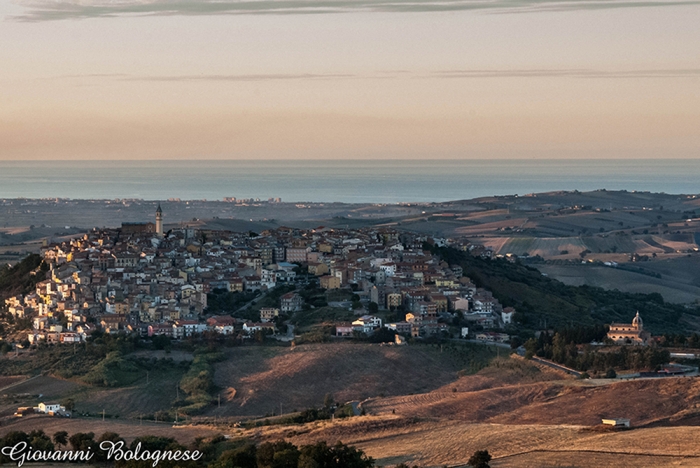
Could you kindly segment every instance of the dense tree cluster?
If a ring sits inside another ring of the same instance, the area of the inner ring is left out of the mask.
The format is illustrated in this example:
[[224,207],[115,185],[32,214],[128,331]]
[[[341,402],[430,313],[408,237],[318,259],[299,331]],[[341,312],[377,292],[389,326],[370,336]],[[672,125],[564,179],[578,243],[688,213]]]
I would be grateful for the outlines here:
[[4,299],[19,294],[26,294],[35,288],[36,283],[44,280],[49,267],[38,254],[31,254],[24,258],[22,261],[11,267],[6,264],[0,267],[0,300],[0,304],[4,305]]
[[644,317],[646,326],[656,333],[681,333],[686,330],[679,320],[684,314],[700,316],[700,309],[679,304],[666,303],[660,294],[628,293],[589,286],[570,286],[542,274],[535,268],[522,264],[518,261],[512,262],[505,259],[484,259],[453,248],[441,248],[426,243],[425,248],[429,249],[451,265],[455,264],[462,267],[464,275],[470,278],[476,286],[488,289],[505,306],[515,307],[517,311],[515,319],[521,326],[535,331],[545,326],[553,327],[590,325],[629,321],[637,310]]
[[247,445],[234,450],[224,452],[212,467],[217,468],[330,468],[371,468],[375,466],[374,460],[366,455],[360,450],[339,442],[334,445],[328,445],[324,442],[298,447],[288,442],[279,441],[264,443],[259,446]]
[[[547,333],[541,333],[537,339],[533,338],[525,342],[526,357],[539,356],[581,371],[588,371],[605,372],[611,369],[619,369],[638,370],[655,369],[664,364],[669,362],[670,358],[669,352],[665,349],[652,347],[621,347],[613,349],[594,350],[590,345],[584,345],[581,351],[575,340],[571,339],[572,334],[564,331],[555,333],[553,336]],[[585,333],[579,336],[586,336]]]

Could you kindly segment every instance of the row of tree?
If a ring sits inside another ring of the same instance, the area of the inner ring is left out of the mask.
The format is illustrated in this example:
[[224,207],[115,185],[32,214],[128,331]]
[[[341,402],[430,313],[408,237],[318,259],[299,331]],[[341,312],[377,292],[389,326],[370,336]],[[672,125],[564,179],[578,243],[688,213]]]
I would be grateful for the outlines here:
[[662,348],[648,347],[621,347],[617,349],[594,350],[591,346],[586,344],[579,350],[579,343],[572,339],[570,333],[563,331],[552,335],[544,332],[540,334],[538,338],[532,338],[525,343],[526,357],[539,356],[581,371],[607,372],[611,369],[620,369],[637,370],[656,369],[660,366],[669,362],[670,356],[668,350]]
[[[172,438],[153,436],[145,436],[134,439],[131,443],[125,445],[133,452],[140,443],[142,452],[198,450],[203,455],[198,461],[172,461],[164,460],[158,463],[159,468],[193,468],[206,466],[216,468],[371,468],[375,466],[375,461],[361,450],[339,442],[334,445],[329,445],[324,442],[308,445],[298,446],[286,441],[269,442],[257,445],[243,441],[231,441],[220,435],[210,439],[198,438],[188,446],[184,446]],[[70,436],[66,431],[58,431],[51,437],[39,429],[28,433],[17,431],[10,432],[0,439],[0,447],[14,446],[23,442],[29,444],[33,450],[50,451],[56,450],[89,451],[94,454],[91,464],[109,461],[119,468],[147,468],[152,466],[153,461],[123,461],[107,460],[107,453],[100,448],[100,443],[105,441],[118,442],[125,440],[116,433],[107,432],[96,438],[94,433],[77,433]],[[9,456],[0,454],[0,464],[15,464]]]

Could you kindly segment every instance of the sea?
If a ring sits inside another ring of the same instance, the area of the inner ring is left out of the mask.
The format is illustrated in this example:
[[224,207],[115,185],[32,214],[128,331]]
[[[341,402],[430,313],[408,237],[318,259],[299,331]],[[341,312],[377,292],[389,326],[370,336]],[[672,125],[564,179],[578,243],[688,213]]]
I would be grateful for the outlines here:
[[514,160],[228,160],[66,161],[0,161],[0,198],[140,199],[157,200],[176,198],[183,200],[220,200],[225,197],[269,199],[278,198],[285,202],[332,202],[365,203],[435,202],[466,199],[496,195],[519,195],[560,190],[575,190],[586,191],[598,189],[661,192],[672,194],[700,194],[700,159],[644,160],[525,160]]

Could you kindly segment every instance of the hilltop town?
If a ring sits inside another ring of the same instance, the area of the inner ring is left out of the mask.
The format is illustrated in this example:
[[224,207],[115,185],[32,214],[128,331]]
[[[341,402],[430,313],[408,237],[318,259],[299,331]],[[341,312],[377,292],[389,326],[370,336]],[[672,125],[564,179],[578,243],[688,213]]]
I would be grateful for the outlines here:
[[[283,338],[277,327],[297,312],[310,307],[300,293],[303,288],[315,287],[326,291],[347,289],[350,293],[334,303],[336,307],[352,310],[355,320],[331,323],[336,336],[370,335],[381,326],[407,337],[441,335],[467,337],[471,327],[473,337],[487,341],[508,342],[508,334],[495,332],[513,325],[514,308],[502,306],[489,291],[475,286],[457,265],[449,265],[422,248],[429,237],[409,234],[386,228],[335,229],[331,228],[303,229],[286,228],[244,233],[187,228],[164,231],[160,205],[154,223],[124,223],[119,229],[95,229],[78,238],[42,247],[41,256],[48,275],[29,294],[13,296],[5,300],[7,310],[16,320],[31,320],[32,328],[26,335],[29,344],[44,342],[74,343],[83,341],[96,330],[108,333],[128,332],[148,336],[163,335],[178,339],[205,332],[250,337],[260,331]],[[287,288],[274,305],[260,309],[260,315],[247,320],[236,316],[237,310],[227,310],[225,315],[209,314],[208,295],[212,293],[244,293],[253,303],[261,301],[267,293],[281,287]]]

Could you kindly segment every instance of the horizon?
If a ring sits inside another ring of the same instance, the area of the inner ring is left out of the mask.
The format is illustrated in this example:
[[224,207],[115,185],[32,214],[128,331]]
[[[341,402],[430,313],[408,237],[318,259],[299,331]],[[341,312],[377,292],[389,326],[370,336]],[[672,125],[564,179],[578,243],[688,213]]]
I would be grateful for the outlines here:
[[696,162],[700,161],[698,157],[673,157],[669,158],[655,157],[591,157],[536,157],[532,156],[525,158],[509,157],[497,158],[475,157],[448,158],[448,157],[429,159],[418,157],[384,158],[379,157],[371,158],[353,158],[349,157],[328,159],[329,158],[267,158],[263,159],[247,158],[204,158],[200,159],[186,158],[157,158],[121,159],[117,158],[111,159],[70,158],[62,159],[0,159],[0,164],[7,163],[18,163],[29,164],[49,162],[78,162],[101,163],[147,163],[152,162],[157,163],[168,162],[189,163],[196,164],[206,162],[258,163],[262,164],[279,162],[288,163],[304,161],[315,162],[340,163],[344,162],[353,163],[398,162],[420,162],[428,165],[438,162],[481,162],[488,163],[508,161],[523,163],[530,161],[545,162],[585,162],[590,160],[625,163],[637,161],[665,163],[691,161]]

